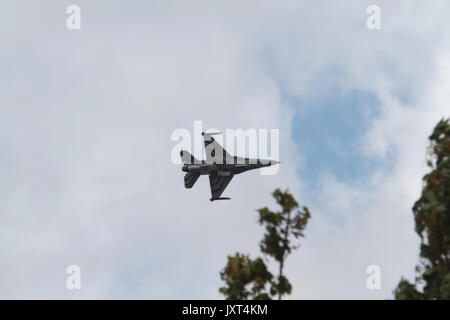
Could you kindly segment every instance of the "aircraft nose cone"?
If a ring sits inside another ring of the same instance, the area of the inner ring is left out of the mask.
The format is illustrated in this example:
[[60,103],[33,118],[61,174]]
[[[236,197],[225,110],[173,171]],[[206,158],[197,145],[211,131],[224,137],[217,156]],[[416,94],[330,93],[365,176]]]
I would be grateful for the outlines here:
[[269,165],[272,165],[270,166],[275,165],[281,163],[279,161],[271,160]]

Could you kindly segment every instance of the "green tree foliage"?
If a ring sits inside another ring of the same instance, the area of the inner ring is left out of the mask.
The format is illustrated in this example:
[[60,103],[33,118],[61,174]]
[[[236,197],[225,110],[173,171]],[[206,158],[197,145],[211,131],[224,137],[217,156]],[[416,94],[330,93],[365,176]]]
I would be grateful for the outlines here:
[[272,274],[268,271],[264,261],[260,258],[253,260],[249,259],[249,255],[243,255],[236,252],[235,256],[228,256],[228,262],[226,266],[220,274],[223,281],[225,281],[225,286],[219,289],[220,292],[225,295],[228,300],[246,300],[250,298],[257,300],[260,299],[271,299],[265,291],[266,283],[270,282],[272,278]]
[[[431,171],[423,177],[423,187],[420,199],[414,204],[413,211],[416,225],[415,229],[421,239],[420,256],[420,265],[416,268],[418,275],[416,279],[416,284],[411,284],[403,278],[394,292],[395,299],[450,299],[450,181],[450,119],[443,119],[438,123],[429,139],[430,145],[428,153],[429,159],[427,163]],[[423,292],[416,289],[418,283],[423,284]]]
[[300,237],[304,237],[303,232],[310,217],[309,209],[303,206],[303,210],[297,210],[299,206],[293,196],[287,190],[283,192],[278,188],[272,194],[275,199],[277,204],[281,206],[281,210],[275,212],[271,211],[266,207],[258,210],[259,214],[259,223],[265,226],[265,234],[260,244],[260,248],[263,253],[275,259],[279,266],[279,271],[277,280],[272,282],[271,295],[278,295],[278,299],[281,299],[282,295],[290,294],[291,290],[291,284],[283,274],[286,259],[293,249],[297,249],[299,245],[293,244],[293,240]]
[[299,206],[288,190],[283,192],[278,188],[272,194],[276,201],[281,207],[280,211],[272,212],[267,207],[257,210],[259,213],[259,223],[265,226],[265,234],[260,244],[260,248],[263,254],[274,259],[278,264],[278,275],[275,279],[268,270],[264,262],[260,257],[252,261],[248,255],[243,255],[238,253],[234,256],[229,256],[227,264],[220,274],[223,281],[225,281],[225,286],[220,288],[220,292],[228,299],[269,299],[273,296],[278,296],[279,300],[283,295],[291,293],[291,285],[287,278],[283,274],[286,258],[294,250],[300,245],[292,243],[296,238],[304,237],[303,232],[310,217],[310,213],[306,207],[301,208],[304,210],[298,210]]
[[414,284],[412,284],[406,280],[407,279],[402,278],[394,292],[395,299],[400,300],[415,300],[422,299],[422,294],[416,289]]

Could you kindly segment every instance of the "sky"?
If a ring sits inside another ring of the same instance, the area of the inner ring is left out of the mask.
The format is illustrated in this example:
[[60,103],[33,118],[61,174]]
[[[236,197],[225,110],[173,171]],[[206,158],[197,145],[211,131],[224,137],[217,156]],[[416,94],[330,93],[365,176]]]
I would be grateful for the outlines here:
[[[449,1],[290,1],[76,1],[18,1],[0,2],[0,298],[79,299],[221,299],[219,271],[226,265],[226,256],[239,252],[260,256],[258,245],[264,230],[257,223],[257,208],[277,208],[270,194],[276,188],[289,189],[301,205],[307,205],[312,215],[299,249],[286,261],[286,275],[294,287],[289,299],[392,299],[392,292],[402,276],[413,281],[421,241],[415,233],[411,208],[421,193],[421,178],[426,172],[427,138],[440,118],[449,117],[450,83]],[[210,202],[209,180],[202,176],[191,190],[184,189],[181,167],[171,162],[172,132],[180,127],[192,131],[197,119],[205,128],[228,129],[280,129],[280,164],[278,174],[265,176],[256,171],[236,176],[224,193],[233,200]],[[66,29],[66,8],[73,3],[81,8],[81,30]],[[81,290],[69,290],[66,285],[68,265],[78,265],[81,270]],[[368,30],[366,7],[375,4],[381,8],[381,29]],[[380,266],[381,290],[369,290],[366,285],[368,265]]]

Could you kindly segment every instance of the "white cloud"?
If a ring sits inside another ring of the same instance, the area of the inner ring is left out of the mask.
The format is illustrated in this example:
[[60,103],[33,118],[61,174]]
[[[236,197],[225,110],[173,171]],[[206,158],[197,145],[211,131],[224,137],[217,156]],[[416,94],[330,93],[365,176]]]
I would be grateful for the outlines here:
[[[57,2],[33,4],[12,2],[1,5],[2,18],[0,58],[3,62],[0,129],[0,175],[0,240],[1,298],[219,298],[219,270],[225,265],[227,255],[236,251],[257,253],[257,244],[264,230],[256,225],[256,209],[273,203],[269,195],[275,187],[289,187],[311,210],[313,216],[301,249],[288,259],[288,274],[294,285],[293,298],[387,298],[401,275],[412,275],[418,249],[410,208],[419,195],[426,138],[435,122],[447,112],[449,70],[446,44],[442,38],[446,31],[444,1],[423,8],[408,2],[382,3],[382,29],[376,33],[365,28],[365,3],[343,2],[339,5],[287,1],[274,6],[271,2],[213,4],[204,1],[194,5],[160,3],[124,8],[120,2],[80,2],[83,22],[81,31],[65,30],[65,7]],[[375,171],[362,181],[344,183],[331,176],[323,177],[314,197],[296,174],[304,156],[291,139],[292,116],[296,106],[288,103],[286,97],[320,94],[321,74],[330,70],[341,72],[341,88],[373,91],[381,101],[380,110],[361,143],[368,157],[384,157],[391,147],[395,151],[390,166]],[[193,190],[184,190],[181,170],[170,162],[171,131],[182,126],[192,130],[193,120],[203,120],[205,127],[228,128],[280,128],[280,173],[275,176],[261,176],[256,172],[235,177],[226,192],[232,201],[210,203],[207,178],[200,179]],[[379,263],[382,271],[382,292],[372,292],[365,289],[366,266]],[[70,292],[65,287],[67,265],[78,264],[82,270],[82,291]],[[400,93],[412,92],[413,100],[404,103]],[[427,13],[436,13],[437,18],[430,20]]]

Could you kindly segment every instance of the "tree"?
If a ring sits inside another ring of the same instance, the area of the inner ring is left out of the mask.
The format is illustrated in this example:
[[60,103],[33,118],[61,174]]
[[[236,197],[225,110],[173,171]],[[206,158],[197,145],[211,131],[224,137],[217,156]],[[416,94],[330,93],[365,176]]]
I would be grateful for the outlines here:
[[416,289],[414,285],[407,281],[406,279],[402,278],[394,292],[395,299],[398,300],[418,300],[423,298],[421,293]]
[[264,299],[270,299],[270,297],[265,291],[266,284],[272,279],[272,274],[268,271],[264,261],[260,258],[253,260],[249,259],[249,255],[243,255],[236,252],[235,256],[228,256],[228,262],[226,266],[220,274],[223,281],[225,281],[225,286],[218,290],[229,300],[246,300],[250,297],[255,300]]
[[[428,159],[427,163],[431,171],[423,177],[423,187],[421,197],[416,202],[413,207],[415,223],[415,230],[421,239],[420,254],[420,263],[416,270],[418,274],[415,285],[402,278],[394,293],[396,299],[450,299],[450,181],[450,119],[442,119],[435,127],[432,134],[429,138],[430,144],[428,151]],[[416,287],[419,283],[423,285],[423,291],[419,291]]]
[[[223,281],[225,281],[225,286],[218,290],[228,299],[269,299],[273,296],[278,296],[279,300],[283,295],[291,293],[291,285],[287,278],[283,274],[286,258],[299,245],[295,245],[291,242],[297,238],[304,236],[303,232],[310,217],[310,213],[306,207],[303,207],[303,211],[296,210],[299,206],[292,195],[287,190],[283,192],[278,188],[272,194],[276,201],[281,207],[281,211],[273,212],[266,207],[258,210],[259,214],[259,223],[265,226],[266,231],[260,245],[260,249],[264,255],[274,258],[279,265],[278,277],[275,279],[268,269],[263,259],[259,258],[251,260],[248,255],[243,255],[238,253],[234,256],[228,256],[228,260],[227,264],[220,274]],[[267,287],[270,287],[270,292],[267,291]]]
[[291,284],[283,274],[286,259],[293,249],[300,247],[292,243],[292,240],[300,237],[304,237],[303,231],[305,228],[310,217],[309,209],[303,206],[303,211],[296,210],[299,206],[293,196],[287,190],[283,192],[278,188],[272,194],[276,201],[281,207],[281,211],[274,212],[265,207],[258,210],[259,214],[259,223],[265,226],[266,231],[260,244],[260,248],[263,253],[275,259],[279,266],[277,281],[273,281],[271,291],[271,295],[278,295],[278,299],[281,299],[282,295],[290,294],[291,290]]

